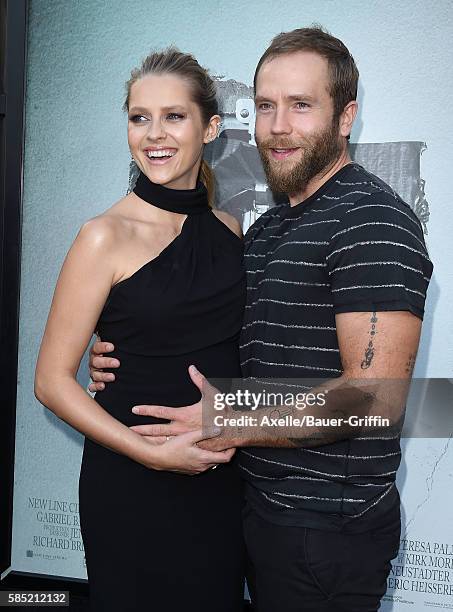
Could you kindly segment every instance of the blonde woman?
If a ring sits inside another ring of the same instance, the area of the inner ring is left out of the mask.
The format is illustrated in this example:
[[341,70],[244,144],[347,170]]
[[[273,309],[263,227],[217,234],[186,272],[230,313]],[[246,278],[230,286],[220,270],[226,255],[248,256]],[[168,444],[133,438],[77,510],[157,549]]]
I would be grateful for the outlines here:
[[[79,485],[81,525],[90,587],[91,610],[98,612],[159,611],[234,612],[242,609],[243,581],[243,556],[241,526],[242,499],[239,476],[230,461],[235,451],[209,452],[195,446],[203,437],[200,431],[157,442],[130,429],[134,425],[160,421],[136,416],[130,410],[136,404],[190,405],[200,397],[187,372],[191,363],[212,377],[240,377],[238,342],[245,299],[245,284],[240,227],[234,219],[211,208],[209,200],[213,193],[212,174],[202,158],[204,145],[216,136],[220,120],[213,81],[193,57],[173,48],[149,55],[127,83],[128,142],[134,160],[141,172],[134,191],[82,227],[66,258],[57,285],[37,364],[36,395],[49,409],[86,436]],[[115,384],[93,399],[76,382],[76,372],[94,330],[115,344],[114,356],[124,364]],[[108,142],[102,154],[111,154]]]

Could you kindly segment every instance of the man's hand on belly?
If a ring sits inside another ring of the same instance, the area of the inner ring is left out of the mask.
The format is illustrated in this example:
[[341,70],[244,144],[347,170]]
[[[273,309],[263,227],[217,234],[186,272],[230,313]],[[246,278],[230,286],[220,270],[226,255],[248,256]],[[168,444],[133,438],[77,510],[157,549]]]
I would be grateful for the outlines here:
[[146,436],[156,437],[167,436],[174,436],[201,429],[201,401],[193,405],[181,407],[172,407],[149,405],[139,405],[132,408],[132,413],[143,416],[151,416],[169,420],[171,423],[160,424],[138,425],[129,427],[136,432]]
[[[193,431],[202,429],[202,400],[189,406],[178,407],[174,407],[150,405],[139,405],[132,408],[132,413],[143,416],[151,416],[163,419],[169,420],[169,423],[161,424],[130,426],[134,431],[146,436],[157,437],[165,436],[170,437]],[[203,395],[205,388],[201,389],[208,383],[203,384],[199,379],[204,377],[196,370],[194,366],[190,366],[189,373],[193,382],[199,387]]]
[[189,375],[202,394],[202,399],[198,402],[189,406],[177,407],[142,405],[133,407],[132,411],[136,414],[169,420],[169,423],[148,425],[131,426],[132,430],[150,438],[155,437],[162,441],[162,436],[167,440],[173,436],[177,436],[191,431],[200,430],[205,434],[207,438],[197,443],[200,448],[213,451],[225,451],[234,447],[233,441],[226,438],[224,428],[213,426],[215,417],[214,402],[218,390],[210,384],[202,374],[192,364],[189,368]]

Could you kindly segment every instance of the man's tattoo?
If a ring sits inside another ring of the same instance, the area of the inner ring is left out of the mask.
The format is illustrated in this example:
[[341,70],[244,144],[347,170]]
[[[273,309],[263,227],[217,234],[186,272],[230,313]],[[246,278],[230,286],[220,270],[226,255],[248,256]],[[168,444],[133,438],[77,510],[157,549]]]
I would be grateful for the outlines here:
[[[283,407],[276,408],[270,413],[270,418],[273,419],[283,418],[292,414],[291,408],[281,406]],[[302,437],[303,438],[296,438],[288,437],[287,439],[294,444],[295,447],[309,446],[311,439]]]
[[373,342],[375,336],[377,332],[376,330],[377,316],[376,312],[373,312],[370,320],[371,326],[370,334],[370,338],[368,346],[365,350],[365,355],[363,360],[361,364],[361,369],[368,369],[371,365],[375,352],[375,348]]
[[272,419],[276,419],[283,418],[287,416],[291,415],[291,409],[288,407],[278,407],[280,408],[275,408],[270,414],[270,418]]
[[407,373],[412,374],[415,365],[416,355],[414,354],[410,354],[406,363],[406,365],[405,369]]

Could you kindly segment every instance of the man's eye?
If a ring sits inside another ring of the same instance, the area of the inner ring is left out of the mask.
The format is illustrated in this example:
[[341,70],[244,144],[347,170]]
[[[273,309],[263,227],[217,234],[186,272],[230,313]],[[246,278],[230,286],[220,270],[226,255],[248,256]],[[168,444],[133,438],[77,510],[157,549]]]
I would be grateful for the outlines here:
[[300,109],[304,109],[309,107],[309,105],[307,103],[303,102],[297,102],[296,105],[297,108]]
[[134,115],[129,117],[129,120],[134,123],[139,123],[144,122],[149,120],[144,116],[142,115]]
[[183,119],[184,119],[184,115],[177,113],[170,113],[167,115],[167,119],[168,119],[171,121],[177,121]]
[[266,111],[270,109],[271,107],[272,106],[268,103],[260,103],[258,106],[258,110],[262,111]]

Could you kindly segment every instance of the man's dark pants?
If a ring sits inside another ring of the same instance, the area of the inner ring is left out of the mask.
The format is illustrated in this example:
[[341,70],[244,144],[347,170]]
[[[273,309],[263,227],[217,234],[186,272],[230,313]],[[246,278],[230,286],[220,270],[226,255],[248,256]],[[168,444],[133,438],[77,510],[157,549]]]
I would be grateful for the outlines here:
[[254,612],[375,612],[379,607],[379,603],[386,590],[386,581],[391,566],[390,561],[397,555],[400,537],[400,518],[399,507],[392,512],[388,522],[382,527],[362,533],[349,534],[301,527],[282,526],[262,519],[248,504],[244,511],[244,533],[249,559],[247,580],[252,600]]

